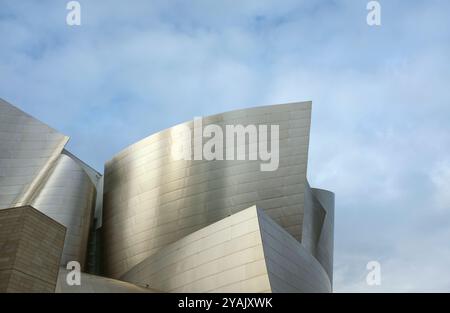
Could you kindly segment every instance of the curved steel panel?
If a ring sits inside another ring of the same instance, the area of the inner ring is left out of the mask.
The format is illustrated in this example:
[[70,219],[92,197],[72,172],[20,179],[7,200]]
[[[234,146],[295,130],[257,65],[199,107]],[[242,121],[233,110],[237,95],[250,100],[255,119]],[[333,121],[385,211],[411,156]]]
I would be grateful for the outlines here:
[[252,206],[192,233],[181,239],[166,246],[137,265],[123,276],[122,279],[142,286],[148,286],[166,292],[244,292],[248,293],[263,292],[331,292],[331,284],[327,274],[318,261],[294,238],[262,211]]
[[256,207],[254,206],[205,227],[163,248],[136,266],[122,277],[122,279],[142,286],[146,286],[167,292],[270,292],[270,286],[265,263]]
[[48,170],[54,163],[58,157],[69,138],[60,133],[18,109],[0,98],[0,209],[10,207],[28,205],[30,200],[39,185],[43,181]]
[[66,236],[61,263],[65,264],[70,261],[78,261],[83,269],[86,258],[89,229],[91,225],[96,194],[94,185],[82,167],[73,159],[69,155],[61,154],[58,159],[54,167],[49,174],[47,180],[41,186],[32,202],[33,206],[40,211],[59,222],[67,228]]
[[318,247],[316,251],[316,257],[322,265],[327,272],[329,276],[331,282],[333,282],[333,264],[334,242],[334,211],[335,197],[334,193],[327,190],[312,188],[312,191],[317,201],[320,205],[326,212],[318,242]]
[[69,153],[64,151],[64,147],[69,138],[65,136],[6,102],[0,99],[0,208],[10,206],[31,205],[40,211],[56,220],[67,227],[67,232],[62,259],[64,263],[71,260],[79,261],[83,267],[85,261],[89,228],[91,223],[92,207],[95,203],[95,181],[100,175],[87,167]]
[[332,283],[328,274],[321,264],[305,247],[265,214],[261,213],[259,217],[262,241],[264,249],[265,259],[272,292],[280,292],[285,293],[289,292],[296,293],[327,293],[332,291]]
[[[279,152],[279,169],[271,172],[261,172],[259,161],[174,161],[170,155],[172,143],[184,140],[173,136],[181,126],[176,126],[153,135],[125,149],[108,162],[105,168],[103,222],[104,244],[104,267],[106,276],[118,277],[161,248],[191,233],[223,218],[255,204],[297,239],[301,240],[303,211],[310,124],[311,102],[305,102],[252,108],[215,115],[203,119],[203,125],[215,124],[219,125],[278,124],[280,129]],[[194,129],[193,121],[181,125]]]
[[310,188],[308,183],[305,190],[305,199],[304,222],[302,244],[322,265],[328,274],[330,281],[333,281],[333,260],[334,238],[334,195],[332,192],[320,189]]

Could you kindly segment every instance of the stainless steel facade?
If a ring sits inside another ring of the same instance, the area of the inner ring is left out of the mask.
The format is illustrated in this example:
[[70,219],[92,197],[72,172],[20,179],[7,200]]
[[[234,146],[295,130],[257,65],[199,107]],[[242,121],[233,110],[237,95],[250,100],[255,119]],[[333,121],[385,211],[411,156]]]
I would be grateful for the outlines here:
[[93,213],[95,205],[96,193],[94,185],[86,173],[76,160],[65,154],[61,154],[56,162],[44,184],[40,187],[32,201],[32,206],[39,209],[40,211],[56,220],[67,228],[65,243],[62,259],[62,264],[75,260],[79,262],[84,269],[86,258],[89,232],[92,222]]
[[[103,226],[105,242],[104,267],[106,275],[117,278],[162,247],[223,218],[254,205],[260,208],[298,240],[301,240],[302,232],[311,109],[311,102],[259,107],[220,114],[204,118],[203,125],[215,124],[222,126],[230,124],[279,125],[279,168],[275,171],[261,172],[259,161],[209,161],[205,160],[179,161],[174,160],[171,155],[171,147],[175,140],[171,137],[180,126],[176,126],[153,135],[125,149],[108,162],[105,167]],[[182,124],[193,130],[193,122]]]
[[100,178],[99,174],[92,170],[88,170],[78,159],[63,149],[69,138],[23,112],[0,98],[0,209],[30,205],[65,226],[67,229],[61,264],[65,264],[69,261],[78,261],[83,268],[86,259],[88,236],[96,201],[95,180]]
[[[29,204],[68,228],[61,265],[73,260],[80,262],[84,272],[87,268],[86,259],[97,260],[100,251],[102,263],[88,266],[98,268],[105,277],[82,274],[85,284],[77,288],[64,285],[66,271],[61,268],[57,291],[63,292],[332,292],[333,255],[334,194],[328,191],[311,188],[306,179],[311,111],[311,102],[304,102],[251,108],[219,114],[203,118],[203,126],[216,125],[223,128],[227,125],[279,125],[279,167],[273,171],[261,171],[261,160],[174,160],[170,152],[175,144],[192,144],[190,138],[182,135],[184,130],[194,134],[197,126],[191,121],[162,131],[140,141],[123,150],[106,163],[103,177],[63,148],[69,139],[4,101],[0,101],[0,209]],[[254,141],[244,141],[246,158]]]
[[30,206],[23,206],[0,210],[0,293],[8,292],[24,292],[28,293],[33,292],[54,292],[58,276],[61,255],[63,250],[66,228],[54,220]]
[[169,292],[240,292],[244,291],[253,292],[267,292],[271,290],[266,266],[262,239],[259,225],[259,221],[256,206],[248,208],[190,234],[171,244],[167,245],[125,274],[121,279],[140,285],[149,285],[153,288]]
[[59,156],[64,146],[68,142],[68,137],[61,134],[1,99],[0,100],[0,208],[6,208],[15,206],[28,205],[39,184],[45,179],[45,175]]
[[[310,293],[319,292],[323,293],[332,291],[332,272],[328,273],[318,258],[302,244],[290,235],[281,227],[265,214],[260,214],[260,225],[267,269],[272,292]],[[317,246],[321,248],[323,247],[321,242],[317,242]],[[332,250],[328,253],[332,256]],[[321,227],[327,228],[326,224]]]
[[327,273],[321,265],[305,247],[262,211],[252,206],[186,236],[172,244],[166,246],[136,266],[122,277],[123,280],[169,292],[331,292],[331,280]]

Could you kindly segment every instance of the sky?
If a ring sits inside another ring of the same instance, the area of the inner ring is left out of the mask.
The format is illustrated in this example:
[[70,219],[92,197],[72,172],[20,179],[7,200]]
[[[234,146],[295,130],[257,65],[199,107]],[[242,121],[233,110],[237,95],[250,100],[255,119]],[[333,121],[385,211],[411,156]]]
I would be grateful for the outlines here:
[[[298,101],[313,101],[308,171],[308,178],[312,186],[332,190],[336,195],[335,221],[334,286],[336,292],[410,292],[450,291],[450,17],[449,0],[381,0],[381,26],[369,26],[366,21],[368,0],[324,0],[320,1],[284,0],[223,0],[81,1],[81,26],[67,26],[67,0],[0,0],[0,97],[11,103],[70,137],[69,150],[101,172],[105,161],[127,146],[155,132],[194,118],[246,107]],[[375,260],[381,265],[381,285],[373,286],[366,284],[367,264]]]

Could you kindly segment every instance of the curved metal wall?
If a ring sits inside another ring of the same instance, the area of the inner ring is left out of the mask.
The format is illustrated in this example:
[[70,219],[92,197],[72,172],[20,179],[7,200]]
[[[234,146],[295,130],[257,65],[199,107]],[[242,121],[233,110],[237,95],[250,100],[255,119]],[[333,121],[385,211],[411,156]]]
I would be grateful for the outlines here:
[[[103,270],[109,277],[120,277],[139,284],[152,284],[164,291],[222,291],[329,292],[332,288],[333,256],[334,194],[325,190],[310,188],[306,179],[311,109],[311,103],[307,102],[251,108],[211,116],[203,119],[203,126],[214,124],[225,129],[225,125],[278,125],[280,130],[279,147],[279,167],[276,171],[262,172],[260,166],[265,161],[174,161],[171,155],[171,146],[189,142],[180,130],[194,132],[194,122],[188,122],[160,132],[144,139],[122,151],[106,164],[104,182],[99,174],[64,149],[68,138],[0,99],[0,209],[20,205],[31,205],[68,228],[61,263],[77,260],[85,270],[89,232],[92,226],[94,210],[98,220],[95,229],[101,227],[104,266]],[[91,276],[92,291],[146,291],[138,287]],[[190,241],[193,237],[199,239],[193,249]],[[213,273],[214,279],[202,276],[209,271]],[[256,274],[240,279],[243,272]],[[241,246],[235,257],[229,252]],[[246,142],[246,150],[256,142]],[[101,192],[104,184],[103,200]]]
[[[252,108],[215,115],[203,119],[203,126],[214,123],[219,125],[278,124],[280,132],[279,149],[279,169],[271,172],[261,172],[259,161],[175,161],[171,157],[172,134],[177,133],[177,126],[157,133],[125,149],[108,162],[105,167],[103,223],[104,252],[103,256],[105,274],[112,277],[118,277],[161,248],[199,229],[250,206],[255,205],[262,209],[274,220],[298,240],[301,240],[303,211],[310,124],[311,102],[305,102]],[[183,124],[193,130],[193,122]]]
[[260,214],[259,220],[267,270],[272,292],[291,293],[328,293],[332,291],[332,283],[330,277],[320,262],[301,243],[296,240],[281,227],[265,214]]
[[11,105],[0,98],[0,208],[7,208],[17,206],[27,205],[36,189],[45,177],[47,171],[54,163],[58,157],[69,138],[63,135],[46,125]]
[[79,261],[83,268],[85,262],[88,236],[95,202],[95,180],[99,175],[63,149],[69,138],[39,121],[10,104],[0,99],[0,208],[30,205],[62,224],[67,228],[65,243],[61,262],[65,263],[72,260]]
[[163,248],[140,263],[124,275],[121,279],[143,286],[148,286],[166,292],[272,292],[331,292],[331,284],[330,279],[320,263],[295,239],[262,211],[253,206],[201,229]]
[[271,291],[265,262],[257,209],[253,206],[223,219],[186,236],[175,242],[162,248],[156,253],[146,259],[124,275],[121,279],[143,286],[147,286],[166,292],[267,292]]
[[95,187],[83,168],[78,163],[78,162],[67,155],[61,154],[46,181],[40,188],[32,202],[32,206],[67,227],[66,236],[61,263],[66,264],[70,261],[78,261],[83,269],[86,260],[87,246],[90,227],[92,223],[93,212],[96,194]]

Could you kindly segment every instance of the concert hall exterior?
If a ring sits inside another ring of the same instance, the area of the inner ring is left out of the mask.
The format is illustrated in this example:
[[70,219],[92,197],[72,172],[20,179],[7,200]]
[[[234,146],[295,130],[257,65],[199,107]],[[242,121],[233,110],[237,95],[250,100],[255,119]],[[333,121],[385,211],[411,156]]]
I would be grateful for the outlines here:
[[[311,101],[251,108],[204,117],[202,126],[251,125],[279,125],[278,147],[279,161],[277,170],[261,171],[261,161],[254,159],[237,160],[175,159],[171,153],[174,144],[192,138],[179,133],[195,131],[195,122],[191,121],[156,133],[122,150],[106,163],[103,176],[64,148],[69,138],[0,99],[0,292],[331,292],[333,271],[334,194],[325,190],[311,188],[306,178],[311,114]],[[72,268],[65,268],[69,261],[77,261],[81,268],[81,284],[70,286],[65,279]],[[249,140],[244,143],[248,151],[256,143]],[[193,142],[182,142],[190,146]]]

